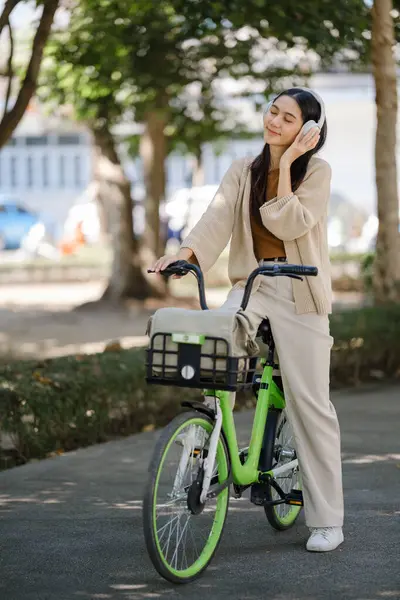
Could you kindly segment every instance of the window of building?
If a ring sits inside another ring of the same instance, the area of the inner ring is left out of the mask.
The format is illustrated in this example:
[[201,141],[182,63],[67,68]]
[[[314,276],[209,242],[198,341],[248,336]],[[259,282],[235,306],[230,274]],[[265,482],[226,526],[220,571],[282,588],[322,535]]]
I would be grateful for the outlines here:
[[75,187],[79,187],[82,185],[81,176],[81,157],[77,155],[75,156],[74,157],[74,179]]
[[15,156],[11,156],[10,159],[10,177],[11,187],[16,187],[17,185],[17,159]]
[[59,186],[61,187],[65,187],[65,174],[66,158],[64,155],[60,155],[59,158]]
[[48,187],[49,183],[49,176],[48,161],[48,157],[49,156],[45,155],[42,158],[42,184],[44,188]]
[[58,136],[58,144],[61,145],[78,145],[81,143],[81,139],[79,135],[80,134],[64,134]]
[[48,138],[45,134],[44,136],[27,136],[25,139],[27,147],[28,146],[40,146],[47,145],[48,143]]
[[32,156],[28,156],[27,159],[27,185],[29,188],[33,187],[33,158]]

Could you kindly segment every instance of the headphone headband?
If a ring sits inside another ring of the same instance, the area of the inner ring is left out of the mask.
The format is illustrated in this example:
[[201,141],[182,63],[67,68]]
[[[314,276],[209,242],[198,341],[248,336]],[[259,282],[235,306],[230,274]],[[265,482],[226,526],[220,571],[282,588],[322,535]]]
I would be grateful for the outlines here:
[[[296,86],[295,90],[296,89],[302,90],[307,92],[314,96],[320,106],[321,112],[320,118],[318,122],[318,126],[321,130],[325,121],[325,106],[324,102],[320,96],[315,92],[309,88]],[[267,104],[264,110],[264,114],[266,114],[273,103],[278,97],[285,94],[285,92],[281,92],[281,93],[277,95],[274,99]]]

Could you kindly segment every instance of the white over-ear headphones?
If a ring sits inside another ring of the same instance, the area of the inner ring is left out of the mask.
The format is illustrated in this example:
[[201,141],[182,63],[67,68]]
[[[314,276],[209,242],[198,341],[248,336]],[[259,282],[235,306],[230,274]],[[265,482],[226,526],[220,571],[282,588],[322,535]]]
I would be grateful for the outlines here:
[[[325,122],[325,106],[323,101],[321,97],[315,92],[309,88],[299,87],[296,86],[296,88],[301,90],[306,91],[313,95],[318,102],[320,106],[321,112],[320,118],[318,122],[311,120],[308,121],[303,125],[302,130],[303,135],[310,131],[313,127],[317,127],[321,130]],[[270,101],[266,106],[263,112],[263,116],[268,112],[273,103],[278,96],[284,95],[284,91],[283,93],[278,95],[274,100]]]

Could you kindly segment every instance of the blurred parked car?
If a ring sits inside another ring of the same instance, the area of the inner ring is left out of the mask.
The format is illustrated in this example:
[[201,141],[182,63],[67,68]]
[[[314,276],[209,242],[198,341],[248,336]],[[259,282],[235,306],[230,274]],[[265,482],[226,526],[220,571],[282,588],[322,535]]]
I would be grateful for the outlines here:
[[0,196],[0,250],[6,249],[11,250],[19,249],[23,240],[33,226],[39,222],[39,218],[34,212],[30,211],[21,205],[16,199],[5,196]]

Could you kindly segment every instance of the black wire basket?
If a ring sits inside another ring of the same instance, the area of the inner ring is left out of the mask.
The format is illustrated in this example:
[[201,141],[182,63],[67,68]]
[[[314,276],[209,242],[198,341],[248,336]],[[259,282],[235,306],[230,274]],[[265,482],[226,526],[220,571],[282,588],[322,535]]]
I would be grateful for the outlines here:
[[202,342],[190,343],[190,336],[181,338],[186,341],[179,343],[172,339],[173,334],[169,333],[157,332],[151,337],[149,346],[146,351],[146,381],[151,384],[155,384],[193,388],[208,388],[222,390],[234,391],[247,388],[252,386],[257,366],[257,357],[242,356],[236,357],[229,354],[230,348],[227,341],[219,337],[203,336]]

